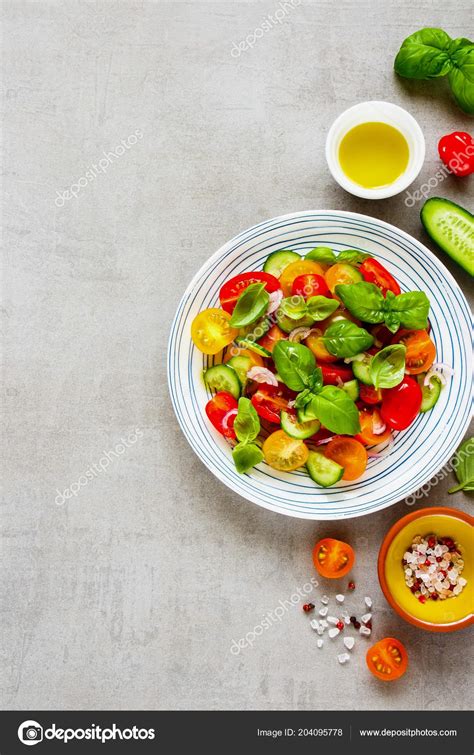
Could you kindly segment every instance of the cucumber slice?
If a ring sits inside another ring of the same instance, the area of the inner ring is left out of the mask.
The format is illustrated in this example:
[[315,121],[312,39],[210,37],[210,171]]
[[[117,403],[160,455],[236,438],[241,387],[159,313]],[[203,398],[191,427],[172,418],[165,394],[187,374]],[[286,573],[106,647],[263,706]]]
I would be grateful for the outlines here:
[[346,382],[342,385],[342,389],[346,392],[353,401],[357,401],[359,398],[359,385],[358,380],[354,379]]
[[344,472],[344,468],[332,460],[327,458],[321,452],[310,451],[306,465],[308,471],[311,478],[319,485],[326,487],[332,486],[340,480]]
[[370,377],[370,364],[372,357],[370,354],[365,353],[362,360],[356,360],[351,363],[353,372],[355,377],[361,382],[367,385],[373,385],[372,381]]
[[305,424],[309,422],[315,421],[315,417],[313,413],[309,409],[310,404],[303,408],[297,409],[297,419],[300,424]]
[[290,250],[281,250],[271,253],[266,260],[263,268],[264,272],[268,273],[279,279],[282,272],[288,265],[301,259],[300,255]]
[[294,415],[282,410],[281,415],[281,427],[290,437],[303,440],[308,438],[315,434],[320,428],[320,423],[317,419],[302,423],[300,423]]
[[241,385],[237,374],[235,370],[227,364],[220,364],[212,367],[205,371],[204,376],[204,380],[207,386],[215,392],[224,391],[229,393],[237,399],[240,397],[241,391]]
[[247,356],[238,355],[231,358],[226,364],[233,369],[237,374],[240,383],[243,388],[246,384],[248,380],[247,373],[250,369],[252,365],[251,359]]
[[311,327],[315,322],[314,318],[309,315],[305,315],[301,318],[297,320],[292,319],[278,310],[277,319],[278,326],[286,333],[289,333],[296,328],[301,327]]
[[442,388],[442,384],[440,380],[434,376],[431,379],[428,385],[424,385],[423,383],[425,375],[418,375],[418,382],[422,390],[422,402],[420,408],[420,412],[424,413],[433,408],[437,402],[440,396]]
[[439,247],[448,254],[472,276],[474,276],[474,216],[466,209],[444,198],[432,197],[426,201],[421,210],[421,220],[428,234]]
[[248,349],[264,357],[271,357],[271,352],[264,348],[254,341],[249,338],[240,336],[235,339],[235,342],[239,347]]

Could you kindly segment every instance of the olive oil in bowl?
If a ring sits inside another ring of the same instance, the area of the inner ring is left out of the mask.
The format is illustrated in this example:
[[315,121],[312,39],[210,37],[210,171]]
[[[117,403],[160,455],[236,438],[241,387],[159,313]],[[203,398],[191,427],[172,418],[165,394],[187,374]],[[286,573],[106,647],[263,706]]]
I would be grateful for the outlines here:
[[374,121],[363,123],[352,128],[345,134],[340,143],[338,157],[341,168],[347,177],[356,184],[367,189],[384,187],[393,184],[406,170],[409,160],[409,148],[406,138],[398,129],[386,123]]

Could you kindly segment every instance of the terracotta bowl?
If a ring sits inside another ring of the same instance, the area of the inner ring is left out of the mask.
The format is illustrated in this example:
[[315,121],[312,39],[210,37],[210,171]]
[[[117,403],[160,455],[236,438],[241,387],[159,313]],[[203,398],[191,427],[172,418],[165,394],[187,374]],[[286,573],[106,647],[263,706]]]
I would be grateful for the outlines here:
[[[469,626],[474,622],[474,518],[464,512],[446,507],[431,507],[410,513],[393,525],[383,540],[378,557],[378,574],[382,590],[388,602],[397,613],[408,622],[425,630],[437,632],[450,632]],[[402,559],[404,554],[416,535],[423,535],[434,534],[440,537],[451,537],[459,544],[465,564],[462,576],[468,581],[460,595],[444,600],[429,600],[423,604],[414,596],[406,585]]]

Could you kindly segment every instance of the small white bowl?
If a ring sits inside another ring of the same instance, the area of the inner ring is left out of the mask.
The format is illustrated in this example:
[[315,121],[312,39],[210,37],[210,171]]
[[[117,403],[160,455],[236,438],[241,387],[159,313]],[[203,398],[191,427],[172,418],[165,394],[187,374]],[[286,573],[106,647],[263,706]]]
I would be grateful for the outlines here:
[[[331,174],[340,186],[353,195],[363,198],[372,199],[381,199],[393,196],[405,190],[417,177],[423,165],[425,154],[425,141],[421,128],[412,115],[402,108],[394,104],[382,101],[368,101],[356,105],[343,112],[334,122],[329,130],[326,141],[326,158]],[[405,171],[392,183],[386,186],[373,188],[365,188],[350,179],[343,171],[338,156],[340,144],[344,136],[354,127],[366,122],[382,122],[392,126],[399,130],[407,141],[409,149],[409,160]]]

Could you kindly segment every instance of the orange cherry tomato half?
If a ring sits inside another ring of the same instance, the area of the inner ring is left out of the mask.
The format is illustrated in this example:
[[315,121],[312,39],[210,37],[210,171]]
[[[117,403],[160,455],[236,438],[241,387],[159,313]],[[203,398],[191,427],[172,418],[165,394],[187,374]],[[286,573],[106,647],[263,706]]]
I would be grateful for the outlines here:
[[295,439],[290,437],[282,430],[278,430],[270,435],[265,441],[262,448],[265,460],[272,468],[282,471],[292,471],[301,467],[306,463],[309,453],[308,449],[302,440]]
[[329,363],[336,362],[339,358],[331,354],[327,349],[324,343],[322,332],[318,328],[318,332],[311,333],[305,340],[305,344],[312,352],[318,362]]
[[365,447],[357,440],[351,437],[343,436],[337,436],[327,444],[324,452],[326,457],[331,459],[344,468],[343,480],[354,480],[360,477],[366,469],[368,457]]
[[386,427],[384,431],[378,434],[375,433],[374,428],[377,429],[377,426],[383,426],[384,423],[378,410],[374,409],[373,411],[362,411],[359,413],[359,417],[361,428],[361,432],[356,435],[355,439],[359,441],[366,446],[370,446],[385,442],[390,438],[391,434],[390,429]]
[[436,349],[434,344],[426,330],[405,330],[401,329],[392,340],[392,343],[400,343],[406,346],[406,366],[405,370],[407,374],[416,375],[428,371],[435,360],[436,354]]
[[291,295],[294,280],[299,276],[312,274],[317,275],[323,275],[324,271],[322,266],[315,261],[307,260],[301,260],[290,264],[286,267],[284,269],[280,277],[280,287],[282,288],[285,298]]
[[345,576],[353,567],[355,560],[355,553],[351,546],[344,542],[331,538],[325,538],[316,543],[313,550],[313,563],[318,572],[323,576],[329,578],[339,578]]
[[366,658],[367,665],[372,674],[383,681],[392,681],[398,679],[406,672],[408,664],[408,657],[407,652],[404,646],[398,639],[388,637],[381,640],[374,645],[367,651]]
[[258,342],[259,345],[266,349],[271,353],[273,352],[273,349],[277,342],[284,339],[288,339],[288,335],[281,330],[277,325],[273,325],[270,329]]

